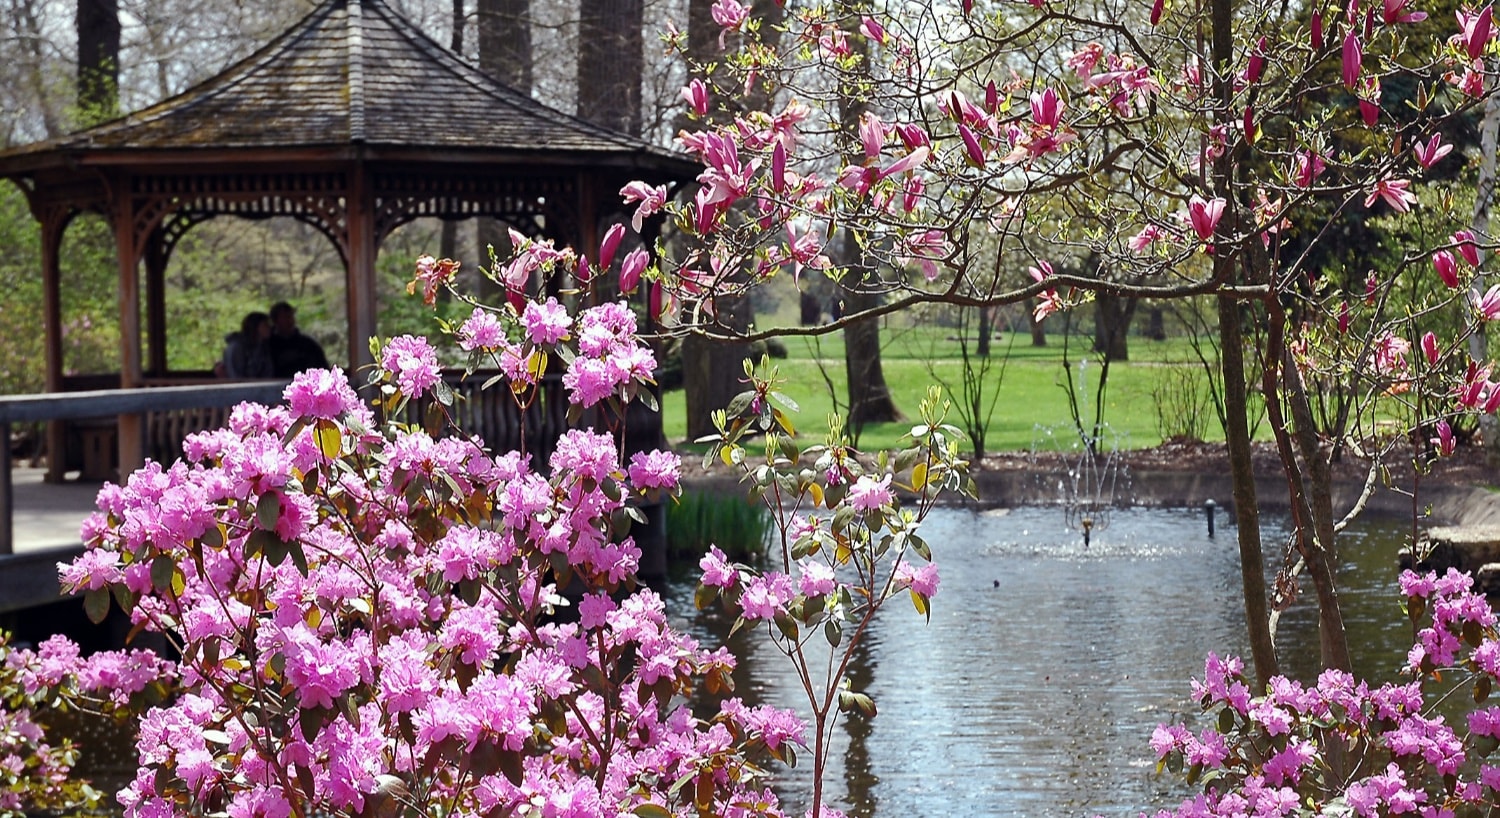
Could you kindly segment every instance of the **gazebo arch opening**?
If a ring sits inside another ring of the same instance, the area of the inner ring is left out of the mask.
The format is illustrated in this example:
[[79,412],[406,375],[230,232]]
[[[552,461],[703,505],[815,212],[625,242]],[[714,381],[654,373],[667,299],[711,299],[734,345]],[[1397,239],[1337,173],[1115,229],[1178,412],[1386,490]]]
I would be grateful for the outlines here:
[[[546,107],[470,66],[402,18],[383,0],[325,0],[302,21],[241,62],[182,94],[134,114],[61,138],[0,152],[0,176],[18,183],[41,227],[47,391],[62,391],[64,367],[58,240],[68,222],[81,212],[101,213],[109,220],[117,255],[118,385],[129,389],[171,377],[167,316],[167,272],[172,252],[197,224],[224,216],[297,219],[329,237],[340,259],[347,340],[341,356],[352,369],[370,361],[368,339],[378,331],[378,247],[391,232],[414,219],[494,217],[526,225],[558,241],[582,248],[598,247],[601,213],[618,206],[618,190],[632,180],[675,185],[695,178],[698,168],[687,158]],[[119,463],[123,470],[139,465],[146,451],[139,416],[120,416]]]

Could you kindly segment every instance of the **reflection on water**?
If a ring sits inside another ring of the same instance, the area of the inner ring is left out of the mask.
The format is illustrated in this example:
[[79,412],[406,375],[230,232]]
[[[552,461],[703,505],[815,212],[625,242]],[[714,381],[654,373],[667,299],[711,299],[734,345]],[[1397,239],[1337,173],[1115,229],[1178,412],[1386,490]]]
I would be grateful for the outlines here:
[[[1209,540],[1200,511],[1121,510],[1087,547],[1057,509],[1002,511],[939,510],[924,527],[943,576],[929,625],[898,598],[881,616],[850,668],[854,687],[872,694],[880,710],[875,720],[845,720],[835,729],[827,783],[830,804],[855,815],[1116,816],[1171,804],[1190,790],[1171,777],[1156,779],[1147,741],[1155,725],[1192,711],[1188,683],[1209,651],[1246,655],[1235,530],[1225,527]],[[1400,529],[1378,523],[1366,523],[1341,540],[1341,582],[1358,673],[1385,680],[1400,662],[1411,630],[1402,623],[1395,593]],[[788,664],[761,634],[740,633],[731,642],[740,659],[739,692],[747,701],[808,709]],[[1286,672],[1309,679],[1317,672],[1316,619],[1310,590],[1282,620],[1279,642]],[[691,585],[685,581],[670,592],[673,609],[707,645],[719,644],[728,624],[692,614]],[[809,757],[777,787],[799,814],[811,794]],[[1267,550],[1279,555],[1285,520],[1262,520]]]

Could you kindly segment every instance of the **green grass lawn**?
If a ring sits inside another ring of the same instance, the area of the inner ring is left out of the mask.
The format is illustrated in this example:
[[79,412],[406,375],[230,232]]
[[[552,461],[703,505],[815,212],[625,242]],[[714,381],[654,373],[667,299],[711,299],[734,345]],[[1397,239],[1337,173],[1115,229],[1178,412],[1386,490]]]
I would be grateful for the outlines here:
[[[1070,445],[1075,439],[1062,369],[1064,345],[1062,336],[1049,336],[1047,347],[1031,347],[1029,336],[1006,335],[994,343],[985,393],[997,395],[986,446],[989,451],[1014,451]],[[1186,338],[1160,342],[1131,338],[1131,361],[1111,363],[1103,419],[1121,449],[1154,446],[1162,441],[1154,395],[1168,379],[1188,375],[1206,395],[1207,380]],[[884,373],[899,409],[913,419],[929,385],[943,380],[958,389],[963,368],[952,329],[926,328],[887,331],[882,335]],[[826,435],[826,419],[834,407],[828,381],[841,401],[846,400],[842,336],[837,333],[817,339],[786,338],[789,357],[772,361],[786,382],[782,390],[800,404],[802,410],[794,419],[801,438],[809,443]],[[1068,350],[1075,386],[1086,384],[1085,422],[1091,421],[1100,372],[1099,360],[1087,353],[1088,339],[1073,337]],[[914,421],[869,426],[859,441],[860,448],[871,450],[896,446]],[[686,429],[684,393],[679,390],[667,393],[663,407],[667,437],[675,444],[683,443]],[[1205,438],[1222,439],[1222,431],[1210,405],[1201,408],[1210,418]],[[964,425],[955,412],[950,420],[961,429]],[[1087,360],[1080,380],[1079,361]]]

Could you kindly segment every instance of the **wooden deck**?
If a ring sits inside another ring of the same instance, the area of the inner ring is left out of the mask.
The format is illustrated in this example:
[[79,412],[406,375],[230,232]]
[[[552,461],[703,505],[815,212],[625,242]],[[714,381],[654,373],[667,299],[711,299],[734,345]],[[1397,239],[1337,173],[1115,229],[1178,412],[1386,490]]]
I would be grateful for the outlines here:
[[82,552],[79,531],[81,523],[93,508],[100,483],[72,481],[59,484],[43,482],[45,469],[17,467],[12,472],[13,510],[12,525],[14,554],[0,555],[0,614],[56,601],[61,595],[57,580],[57,563],[69,561]]

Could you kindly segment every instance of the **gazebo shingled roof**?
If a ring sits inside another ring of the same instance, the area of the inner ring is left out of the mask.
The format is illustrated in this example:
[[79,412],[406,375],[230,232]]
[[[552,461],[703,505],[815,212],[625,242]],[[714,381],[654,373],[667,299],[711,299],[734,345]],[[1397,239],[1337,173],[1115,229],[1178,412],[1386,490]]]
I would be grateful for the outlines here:
[[183,93],[135,113],[71,135],[0,152],[0,172],[43,164],[25,160],[84,151],[146,152],[270,148],[346,148],[353,146],[472,150],[514,153],[516,158],[573,161],[586,157],[602,162],[691,173],[687,158],[550,108],[490,77],[432,40],[380,0],[330,0],[253,55]]
[[[178,239],[195,224],[223,214],[254,218],[289,216],[313,224],[333,241],[346,265],[349,360],[353,367],[370,361],[367,341],[376,331],[375,259],[380,241],[400,224],[418,217],[465,218],[490,215],[527,232],[586,247],[597,245],[599,216],[620,203],[615,191],[638,177],[654,184],[687,182],[699,169],[686,157],[552,109],[496,81],[437,44],[380,0],[326,0],[302,21],[244,60],[186,92],[128,116],[65,136],[0,152],[0,175],[19,184],[41,226],[48,392],[63,389],[58,250],[66,225],[81,211],[101,212],[112,222],[120,268],[121,387],[135,387],[166,373],[165,266]],[[142,459],[138,421],[120,419],[120,467],[127,470]],[[144,266],[148,360],[143,360],[140,267]]]

